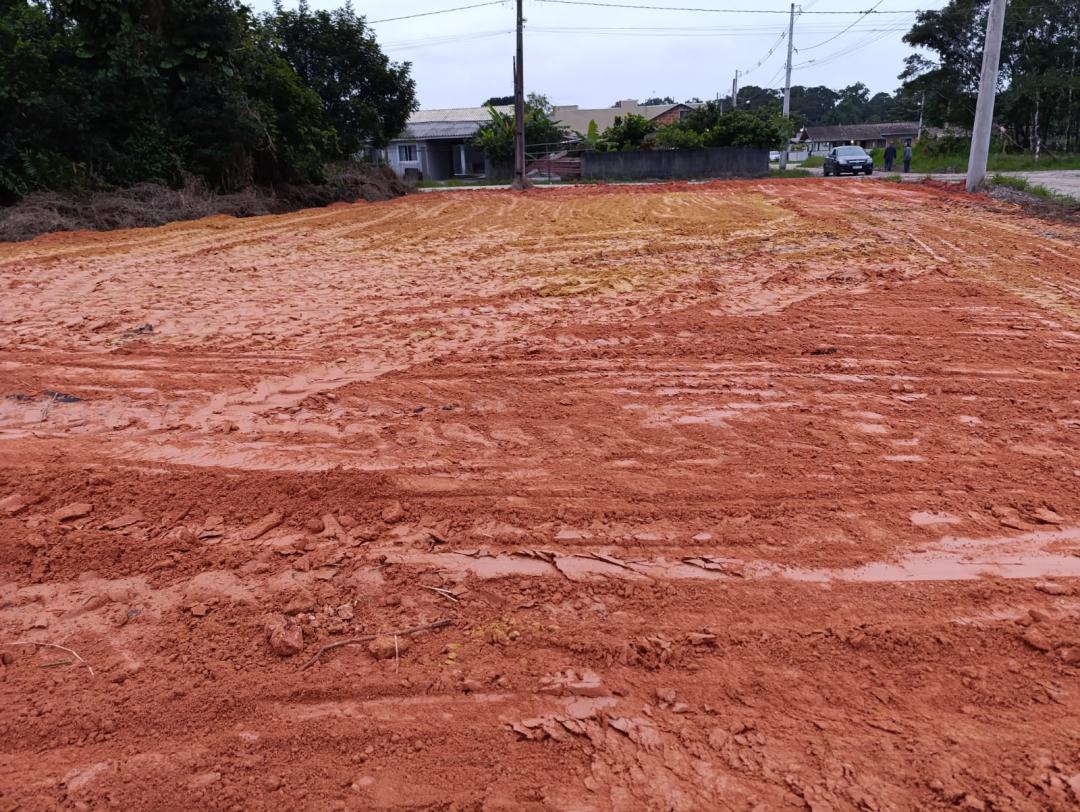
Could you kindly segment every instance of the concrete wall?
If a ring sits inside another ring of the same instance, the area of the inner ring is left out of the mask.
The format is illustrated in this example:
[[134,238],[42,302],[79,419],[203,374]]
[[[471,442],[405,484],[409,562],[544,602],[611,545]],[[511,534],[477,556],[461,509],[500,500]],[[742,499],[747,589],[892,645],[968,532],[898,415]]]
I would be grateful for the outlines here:
[[628,151],[624,152],[587,152],[582,155],[582,177],[589,180],[652,179],[685,179],[739,177],[758,177],[767,175],[769,167],[769,149],[752,147],[720,147],[718,148]]

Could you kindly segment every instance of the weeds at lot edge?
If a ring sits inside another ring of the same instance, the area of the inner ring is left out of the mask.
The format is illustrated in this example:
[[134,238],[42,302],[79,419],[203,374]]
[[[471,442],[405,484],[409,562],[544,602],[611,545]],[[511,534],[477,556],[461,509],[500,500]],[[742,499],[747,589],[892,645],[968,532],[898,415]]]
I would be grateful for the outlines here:
[[769,178],[796,178],[809,177],[813,174],[806,169],[798,168],[790,168],[788,169],[770,169],[769,174]]
[[1006,187],[1033,195],[1047,201],[1055,203],[1070,209],[1080,210],[1080,200],[1054,191],[1040,184],[1034,184],[1022,177],[1010,176],[995,174],[990,181],[991,185]]

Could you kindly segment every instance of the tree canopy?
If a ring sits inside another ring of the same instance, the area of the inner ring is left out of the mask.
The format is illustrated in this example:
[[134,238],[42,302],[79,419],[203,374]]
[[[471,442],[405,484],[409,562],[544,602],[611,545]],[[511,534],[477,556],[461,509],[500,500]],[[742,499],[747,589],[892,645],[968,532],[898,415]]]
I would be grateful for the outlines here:
[[155,181],[178,185],[186,175],[199,177],[215,188],[234,189],[249,184],[319,180],[325,163],[354,153],[363,143],[381,144],[400,129],[417,103],[409,65],[391,63],[382,53],[363,20],[347,6],[334,12],[277,9],[260,17],[236,0],[0,0],[0,200],[9,202],[34,189],[88,189]]
[[[1077,57],[1080,52],[1080,17],[1075,0],[1012,0],[1007,7],[1002,40],[998,94],[995,106],[995,120],[1007,128],[1012,140],[1028,148],[1042,142],[1075,151],[1080,140],[1080,77],[1077,73]],[[920,12],[904,41],[922,50],[907,59],[905,71],[901,75],[907,95],[925,95],[925,120],[932,125],[970,127],[974,115],[989,0],[952,0],[943,9]]]

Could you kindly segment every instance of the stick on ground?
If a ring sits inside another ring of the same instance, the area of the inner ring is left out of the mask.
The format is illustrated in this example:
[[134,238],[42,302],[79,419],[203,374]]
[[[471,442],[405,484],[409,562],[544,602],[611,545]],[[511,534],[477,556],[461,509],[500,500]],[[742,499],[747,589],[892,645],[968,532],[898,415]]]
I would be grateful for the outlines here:
[[78,653],[71,649],[60,645],[46,642],[28,641],[18,640],[2,643],[0,645],[18,645],[37,646],[53,648],[66,652],[75,657],[77,661],[86,667],[93,678],[95,675],[93,668]]
[[442,619],[432,623],[384,633],[364,635],[357,637],[334,642],[321,647],[310,660],[303,665],[300,670],[306,670],[317,662],[323,654],[341,647],[369,642],[379,637],[390,636],[405,636],[424,631],[428,631],[446,627],[452,625],[452,619]]

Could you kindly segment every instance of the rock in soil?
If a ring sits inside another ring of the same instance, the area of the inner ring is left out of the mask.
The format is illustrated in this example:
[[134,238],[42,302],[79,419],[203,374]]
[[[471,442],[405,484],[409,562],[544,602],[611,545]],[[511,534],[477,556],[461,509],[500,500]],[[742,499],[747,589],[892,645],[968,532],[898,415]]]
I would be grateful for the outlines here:
[[370,654],[376,659],[380,660],[396,658],[408,650],[411,646],[411,641],[408,637],[394,636],[380,636],[370,642],[368,648]]
[[303,650],[304,644],[302,626],[292,617],[279,616],[269,621],[266,626],[266,634],[268,643],[273,653],[281,657],[289,657],[299,653]]

